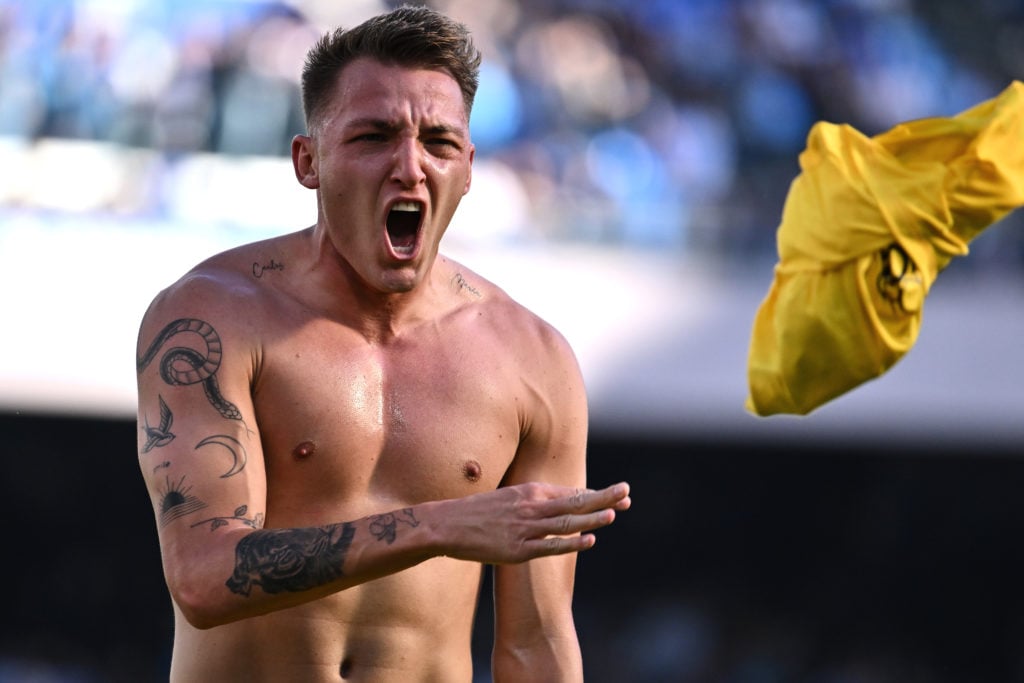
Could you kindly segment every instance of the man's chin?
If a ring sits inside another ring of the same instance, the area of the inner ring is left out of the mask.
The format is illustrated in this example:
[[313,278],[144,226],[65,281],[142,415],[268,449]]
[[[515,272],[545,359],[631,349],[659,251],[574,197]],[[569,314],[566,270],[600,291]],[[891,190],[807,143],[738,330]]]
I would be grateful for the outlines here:
[[419,286],[423,279],[422,274],[410,267],[409,269],[393,270],[382,273],[378,280],[377,285],[378,289],[383,293],[388,294],[399,294],[411,292]]

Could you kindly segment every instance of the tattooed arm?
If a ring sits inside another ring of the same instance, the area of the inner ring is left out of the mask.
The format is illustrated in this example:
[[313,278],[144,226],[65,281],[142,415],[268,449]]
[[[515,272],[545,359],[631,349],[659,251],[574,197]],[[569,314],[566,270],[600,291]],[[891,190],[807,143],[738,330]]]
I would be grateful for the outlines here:
[[218,590],[225,593],[224,578],[230,574],[231,559],[239,538],[264,526],[266,487],[262,448],[248,388],[253,374],[252,345],[222,303],[225,275],[214,272],[193,273],[158,296],[142,321],[136,353],[138,389],[139,465],[150,494],[157,523],[165,576],[173,598],[189,620],[201,625],[211,618],[204,613],[216,604]]
[[[319,527],[265,529],[267,484],[261,436],[252,399],[252,387],[260,360],[260,349],[237,312],[247,310],[249,320],[261,320],[260,299],[247,279],[209,269],[191,274],[158,297],[145,316],[140,331],[136,362],[138,378],[139,462],[152,499],[158,527],[165,577],[174,602],[191,625],[204,628],[295,605],[412,565],[429,556],[423,539],[402,537],[403,533],[420,525],[412,509]],[[368,543],[390,547],[378,559],[365,562],[350,559],[348,554],[364,555]]]
[[233,282],[226,285],[205,274],[191,276],[157,298],[142,322],[137,353],[139,408],[139,463],[153,501],[167,585],[180,611],[193,626],[206,628],[300,604],[404,569],[437,555],[489,563],[521,562],[535,557],[578,551],[592,545],[592,536],[547,537],[595,528],[611,522],[611,508],[626,495],[622,489],[589,492],[548,484],[530,484],[453,500],[437,501],[314,527],[265,529],[267,490],[264,454],[250,390],[262,355],[236,311],[245,310],[258,319],[258,301],[222,300],[245,295],[245,286]]

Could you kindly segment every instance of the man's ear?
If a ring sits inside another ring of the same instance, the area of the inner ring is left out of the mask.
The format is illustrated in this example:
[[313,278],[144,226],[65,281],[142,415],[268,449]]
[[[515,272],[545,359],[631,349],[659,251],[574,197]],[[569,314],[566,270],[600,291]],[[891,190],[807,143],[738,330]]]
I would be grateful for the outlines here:
[[469,167],[466,182],[464,188],[463,195],[467,194],[470,190],[472,178],[472,169],[473,163],[475,156],[475,146],[471,145],[469,152]]
[[297,135],[292,139],[291,150],[294,170],[299,183],[309,189],[319,189],[319,181],[312,137],[305,135]]

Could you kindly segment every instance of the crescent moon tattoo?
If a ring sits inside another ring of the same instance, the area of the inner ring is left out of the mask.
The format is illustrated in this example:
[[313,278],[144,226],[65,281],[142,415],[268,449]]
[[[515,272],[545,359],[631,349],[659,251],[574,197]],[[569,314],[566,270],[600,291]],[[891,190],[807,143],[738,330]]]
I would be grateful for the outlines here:
[[223,479],[234,475],[238,473],[245,467],[247,460],[247,453],[245,448],[239,440],[229,435],[214,435],[203,439],[195,446],[195,450],[211,444],[215,444],[223,447],[229,451],[233,457],[233,463],[231,468],[225,473],[219,476]]

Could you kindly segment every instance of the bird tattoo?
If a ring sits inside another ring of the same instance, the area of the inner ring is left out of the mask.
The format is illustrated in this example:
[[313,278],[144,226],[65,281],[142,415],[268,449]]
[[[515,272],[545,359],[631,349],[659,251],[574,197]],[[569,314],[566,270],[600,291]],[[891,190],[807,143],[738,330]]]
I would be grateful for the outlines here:
[[160,422],[158,427],[153,427],[149,425],[147,417],[146,421],[146,425],[144,429],[147,437],[147,440],[142,449],[143,454],[157,447],[161,447],[171,442],[176,437],[170,430],[173,420],[173,414],[161,396],[159,396]]

